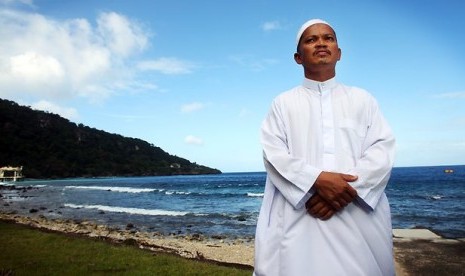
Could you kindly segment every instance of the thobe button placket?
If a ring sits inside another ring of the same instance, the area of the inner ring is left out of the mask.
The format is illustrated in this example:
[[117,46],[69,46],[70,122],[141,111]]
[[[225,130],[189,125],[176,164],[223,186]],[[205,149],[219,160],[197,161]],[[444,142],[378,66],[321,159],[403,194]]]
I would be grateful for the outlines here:
[[[325,170],[334,170],[335,160],[335,145],[334,134],[333,111],[331,97],[331,90],[327,90],[325,91],[321,91],[322,95],[321,97],[322,105],[322,114],[323,150],[323,162]],[[325,88],[325,83],[319,84],[320,89]]]

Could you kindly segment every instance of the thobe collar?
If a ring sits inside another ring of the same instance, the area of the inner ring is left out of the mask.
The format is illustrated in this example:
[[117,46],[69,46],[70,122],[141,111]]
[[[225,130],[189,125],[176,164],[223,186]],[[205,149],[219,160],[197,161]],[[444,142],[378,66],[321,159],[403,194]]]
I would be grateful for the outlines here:
[[306,78],[305,77],[302,85],[306,88],[312,91],[320,92],[332,89],[333,88],[337,85],[336,78],[334,77],[330,79],[323,82],[321,82],[313,80]]

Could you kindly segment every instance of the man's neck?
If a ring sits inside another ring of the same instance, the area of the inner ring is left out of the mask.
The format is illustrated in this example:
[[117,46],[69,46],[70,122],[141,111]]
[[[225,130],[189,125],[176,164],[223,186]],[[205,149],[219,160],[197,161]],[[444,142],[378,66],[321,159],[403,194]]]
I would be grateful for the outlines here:
[[312,70],[308,68],[305,68],[305,72],[304,73],[306,78],[309,79],[317,81],[323,82],[330,79],[335,77],[335,68],[333,67],[331,68],[314,68],[318,70]]

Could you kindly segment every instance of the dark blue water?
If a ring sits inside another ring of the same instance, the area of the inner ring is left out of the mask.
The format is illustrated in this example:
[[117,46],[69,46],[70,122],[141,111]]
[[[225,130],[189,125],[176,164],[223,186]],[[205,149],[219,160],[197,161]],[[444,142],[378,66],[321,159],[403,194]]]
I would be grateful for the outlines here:
[[[233,238],[254,236],[256,222],[263,194],[266,173],[227,173],[220,175],[118,178],[76,179],[45,181],[24,181],[20,185],[37,187],[25,193],[29,196],[18,198],[6,195],[2,200],[8,202],[7,206],[0,206],[0,210],[7,211],[27,212],[31,208],[42,209],[41,215],[51,218],[88,220],[123,228],[129,223],[135,225],[138,230],[159,232],[165,234],[187,234],[198,233],[209,236],[215,235]],[[465,237],[465,166],[453,166],[451,167],[429,167],[395,168],[386,192],[391,202],[393,228],[413,228],[417,227],[428,228],[443,236],[452,238]],[[453,169],[454,173],[445,173],[444,169]]]
[[[449,166],[447,167],[426,167],[404,168],[394,168],[386,193],[390,201],[391,207],[393,228],[414,228],[416,227],[427,228],[446,237],[455,238],[461,238],[465,237],[465,166]],[[447,169],[452,169],[454,173],[445,173]]]

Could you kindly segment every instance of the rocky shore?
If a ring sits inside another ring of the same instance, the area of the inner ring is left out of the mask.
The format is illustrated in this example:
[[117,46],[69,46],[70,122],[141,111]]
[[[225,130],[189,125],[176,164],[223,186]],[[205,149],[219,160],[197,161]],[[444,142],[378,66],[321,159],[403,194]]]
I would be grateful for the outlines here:
[[232,239],[220,235],[207,237],[199,233],[185,234],[178,234],[175,229],[168,235],[150,231],[142,231],[137,226],[130,222],[121,227],[100,224],[90,220],[68,219],[63,219],[61,214],[67,210],[57,202],[44,202],[39,205],[29,205],[25,200],[29,197],[40,197],[41,190],[37,187],[22,187],[0,184],[0,219],[6,221],[24,225],[42,230],[89,237],[90,238],[103,239],[110,242],[130,244],[146,250],[171,253],[187,258],[205,260],[251,267],[253,263],[253,238],[236,238]]
[[[225,240],[205,237],[196,234],[183,236],[177,235],[164,236],[157,233],[140,232],[134,229],[130,224],[123,230],[117,229],[87,221],[80,221],[49,219],[42,217],[30,217],[14,214],[0,213],[0,220],[25,225],[45,231],[50,231],[105,240],[114,243],[120,243],[133,245],[145,250],[175,254],[187,258],[217,262],[232,265],[253,268],[253,240]],[[423,275],[465,275],[465,269],[463,265],[465,261],[465,243],[464,239],[456,240],[444,239],[425,229],[394,230],[394,249],[396,264],[396,276]]]
[[[150,232],[142,231],[130,222],[123,228],[99,224],[91,221],[53,218],[49,215],[52,208],[48,206],[43,206],[26,210],[15,210],[11,208],[7,191],[25,193],[27,188],[16,188],[9,186],[3,186],[2,194],[0,192],[0,203],[4,208],[0,208],[0,220],[25,225],[45,231],[50,231],[64,233],[70,235],[78,235],[98,239],[102,239],[114,243],[122,243],[137,246],[142,249],[157,252],[163,252],[175,254],[187,258],[196,259],[252,268],[254,257],[254,246],[253,239],[231,239],[220,236],[207,237],[197,233],[191,234],[175,234],[163,235],[157,232]],[[465,239],[446,239],[426,229],[395,229],[393,233],[394,243],[394,252],[396,263],[396,276],[421,275],[465,275]]]
[[211,238],[207,238],[197,234],[180,236],[176,235],[163,236],[157,233],[141,232],[134,230],[130,223],[125,229],[115,229],[104,225],[100,225],[87,221],[82,222],[69,220],[49,219],[42,217],[26,217],[14,214],[0,213],[0,219],[6,221],[29,226],[38,229],[88,237],[102,239],[115,243],[121,243],[135,245],[142,249],[158,252],[163,252],[172,253],[187,258],[216,261],[217,262],[249,266],[253,266],[253,242],[250,240],[243,240],[239,239],[231,240],[227,240]]

